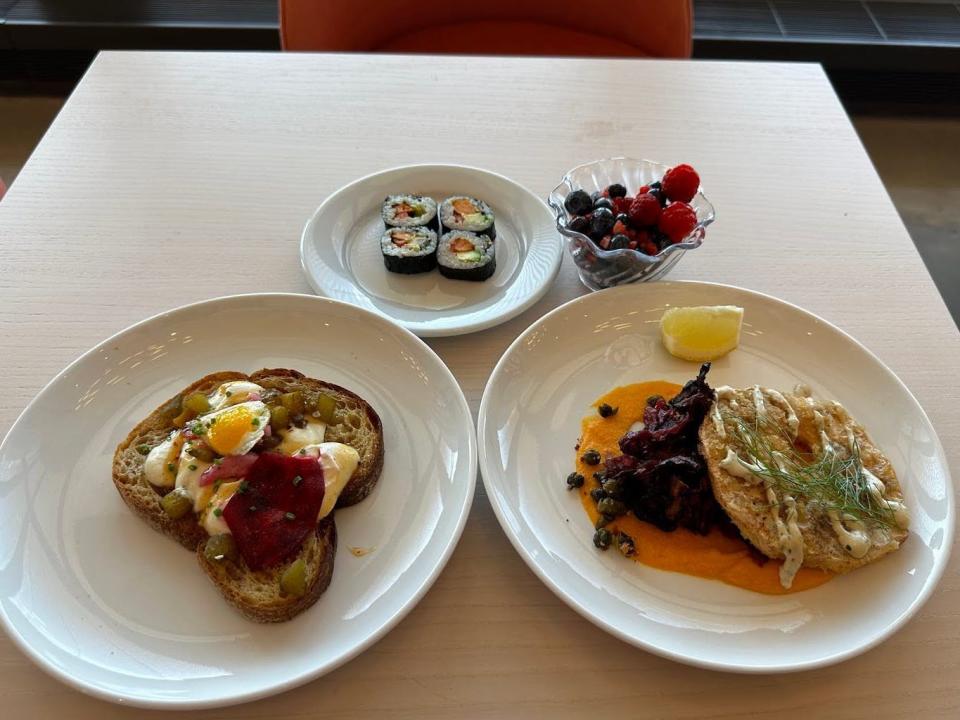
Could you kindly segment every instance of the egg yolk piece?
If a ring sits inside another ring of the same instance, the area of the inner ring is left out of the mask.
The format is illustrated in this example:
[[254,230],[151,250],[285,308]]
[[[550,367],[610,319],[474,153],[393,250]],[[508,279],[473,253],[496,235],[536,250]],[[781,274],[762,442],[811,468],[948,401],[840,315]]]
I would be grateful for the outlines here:
[[203,434],[207,444],[219,455],[233,455],[242,454],[249,451],[263,435],[270,419],[269,410],[260,402],[249,402],[228,407],[202,419]]

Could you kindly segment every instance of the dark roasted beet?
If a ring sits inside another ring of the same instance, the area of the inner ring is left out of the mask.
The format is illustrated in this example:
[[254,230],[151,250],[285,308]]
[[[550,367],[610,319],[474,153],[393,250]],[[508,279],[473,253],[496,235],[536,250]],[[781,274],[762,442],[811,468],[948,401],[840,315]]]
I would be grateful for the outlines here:
[[606,477],[619,480],[624,501],[639,519],[649,522],[666,531],[682,527],[704,534],[724,516],[712,493],[705,462],[698,449],[698,430],[713,401],[714,393],[705,380],[710,364],[703,365],[697,378],[687,383],[678,395],[668,402],[662,397],[650,397],[644,411],[644,428],[621,437],[620,446],[623,455],[606,460]]

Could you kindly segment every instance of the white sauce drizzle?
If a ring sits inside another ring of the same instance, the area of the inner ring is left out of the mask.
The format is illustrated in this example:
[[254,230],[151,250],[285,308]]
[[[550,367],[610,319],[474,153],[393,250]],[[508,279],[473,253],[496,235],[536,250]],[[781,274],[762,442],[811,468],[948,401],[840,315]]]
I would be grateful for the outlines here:
[[753,385],[752,392],[756,415],[758,420],[766,418],[766,407],[765,407],[763,391],[759,385]]
[[719,466],[733,476],[746,480],[752,484],[757,484],[758,480],[763,478],[761,474],[765,468],[758,464],[753,464],[743,460],[734,452],[732,448],[727,448],[726,456],[720,461]]
[[[860,559],[868,552],[872,542],[863,522],[858,520],[849,514],[845,514],[842,522],[837,511],[830,508],[827,513],[834,531],[839,541],[854,558]],[[843,525],[843,521],[849,525],[849,529]]]
[[725,438],[726,434],[724,425],[720,411],[720,401],[718,399],[714,401],[711,412],[711,416],[717,435],[721,438]]
[[893,514],[895,522],[900,529],[907,529],[910,524],[910,516],[908,510],[903,502],[893,499],[887,499],[884,495],[886,488],[883,482],[867,468],[863,466],[863,473],[867,483],[867,490],[875,501],[879,504],[885,505]]
[[763,387],[762,392],[767,398],[771,404],[782,409],[786,416],[786,423],[792,439],[796,439],[799,429],[799,420],[793,408],[781,393],[773,389]]
[[736,399],[736,390],[729,386],[721,386],[714,389],[718,400],[722,400],[727,401],[729,405],[732,409],[736,409],[739,407]]

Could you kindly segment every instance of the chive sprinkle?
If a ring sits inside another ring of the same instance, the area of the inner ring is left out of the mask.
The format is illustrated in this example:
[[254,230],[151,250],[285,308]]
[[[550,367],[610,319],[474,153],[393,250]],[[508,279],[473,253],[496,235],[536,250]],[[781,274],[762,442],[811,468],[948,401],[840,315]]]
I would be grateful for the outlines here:
[[196,471],[198,467],[196,464],[192,464],[192,462],[188,467],[190,471]]
[[222,516],[223,512],[221,508],[218,507],[213,510],[213,514],[217,517],[218,517]]
[[175,470],[175,465],[172,463],[168,463],[167,466],[167,470],[170,472],[174,472]]
[[297,517],[296,516],[293,512],[286,512],[284,517],[288,520],[293,520]]
[[146,456],[151,450],[151,446],[147,444],[141,444],[137,446],[137,451]]
[[299,485],[302,481],[303,480],[302,476],[298,475],[294,477],[292,482],[295,487]]

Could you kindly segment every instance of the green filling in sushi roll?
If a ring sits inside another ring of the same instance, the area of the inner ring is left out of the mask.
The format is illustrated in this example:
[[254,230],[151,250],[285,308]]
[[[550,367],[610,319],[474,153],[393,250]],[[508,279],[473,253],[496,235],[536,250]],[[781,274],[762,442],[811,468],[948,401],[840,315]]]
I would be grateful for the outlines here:
[[442,232],[461,230],[486,235],[492,242],[496,237],[494,213],[484,201],[468,196],[452,196],[442,202],[439,211]]

